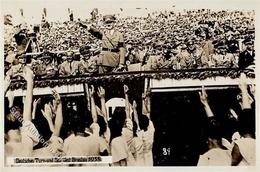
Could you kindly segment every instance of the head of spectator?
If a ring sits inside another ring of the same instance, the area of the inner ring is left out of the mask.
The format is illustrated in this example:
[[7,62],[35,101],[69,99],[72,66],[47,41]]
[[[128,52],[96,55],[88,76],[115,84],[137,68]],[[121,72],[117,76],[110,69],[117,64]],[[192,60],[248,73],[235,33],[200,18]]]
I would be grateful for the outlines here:
[[223,149],[227,149],[222,145],[222,139],[223,135],[222,137],[223,132],[221,124],[217,121],[213,119],[210,123],[210,124],[207,129],[208,133],[207,136],[208,134],[207,144],[209,149],[215,148],[218,147]]
[[72,131],[75,135],[82,133],[84,134],[85,133],[86,125],[86,121],[85,123],[83,117],[82,117],[77,113],[78,112],[72,109],[71,109],[69,110],[68,111],[69,116],[73,117],[72,118],[70,123],[70,127]]
[[13,107],[11,111],[6,117],[5,130],[6,135],[7,133],[8,139],[9,140],[14,140],[18,142],[22,141],[21,140],[21,135],[19,129],[22,125],[22,111],[19,107],[15,106],[16,107]]
[[188,40],[187,43],[188,50],[189,52],[193,52],[195,49],[195,44],[193,40]]
[[250,135],[250,137],[255,138],[255,111],[252,109],[244,109],[244,111],[243,109],[238,117],[238,130],[240,135],[244,137],[248,137],[246,136]]
[[126,118],[126,114],[124,108],[119,108],[117,107],[114,112],[113,115],[112,119],[109,122],[109,126],[111,133],[110,143],[114,138],[121,136],[122,130],[123,126],[124,128]]
[[245,39],[243,42],[246,47],[246,48],[248,51],[252,51],[254,48],[254,42],[250,39]]
[[47,65],[51,63],[52,61],[52,57],[49,55],[45,54],[44,56],[43,54],[42,60],[45,65]]
[[149,118],[145,115],[140,115],[139,117],[138,115],[139,121],[140,129],[146,131],[147,131],[149,124]]
[[221,55],[225,55],[227,51],[227,46],[226,45],[222,45],[218,47],[219,52]]
[[67,55],[66,62],[67,60],[70,64],[73,60],[73,58],[74,52],[70,51],[68,53],[67,51]]
[[97,122],[100,128],[99,132],[99,136],[105,135],[104,134],[107,130],[107,123],[105,121],[104,117],[100,115],[97,115]]
[[80,47],[79,51],[82,56],[83,61],[84,60],[88,60],[89,59],[91,55],[91,50],[90,52],[91,46],[87,46],[89,45]]
[[185,44],[181,44],[181,51],[187,51],[187,45]]

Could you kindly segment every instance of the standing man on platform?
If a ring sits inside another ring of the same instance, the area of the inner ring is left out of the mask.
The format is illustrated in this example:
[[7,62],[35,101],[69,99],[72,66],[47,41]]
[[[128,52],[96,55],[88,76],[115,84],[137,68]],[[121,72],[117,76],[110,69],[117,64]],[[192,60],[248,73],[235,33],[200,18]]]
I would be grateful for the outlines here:
[[112,15],[107,15],[103,17],[103,20],[105,28],[106,29],[102,30],[102,31],[92,26],[88,26],[81,23],[80,24],[81,27],[87,28],[90,33],[97,38],[102,40],[102,50],[100,55],[99,72],[100,73],[115,72],[119,72],[124,70],[125,68],[125,52],[123,34],[116,29],[114,27],[116,20],[116,18]]

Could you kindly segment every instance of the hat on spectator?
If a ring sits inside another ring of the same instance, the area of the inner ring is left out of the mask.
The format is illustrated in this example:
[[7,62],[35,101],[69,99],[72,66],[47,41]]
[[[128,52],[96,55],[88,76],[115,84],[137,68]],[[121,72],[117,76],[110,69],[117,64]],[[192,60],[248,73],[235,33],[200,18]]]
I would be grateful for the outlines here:
[[85,54],[89,54],[90,52],[91,46],[86,45],[86,46],[79,47],[81,48],[79,50],[80,54],[84,55]]
[[74,55],[74,52],[72,51],[68,51],[67,54],[68,58],[69,57]]
[[228,47],[225,45],[221,45],[217,47],[217,49],[222,50],[227,50]]
[[187,49],[187,45],[186,44],[182,44],[181,47],[181,49]]
[[172,49],[171,52],[175,55],[176,55],[180,52],[176,49]]
[[110,23],[115,22],[116,19],[115,16],[111,15],[106,15],[103,17],[103,21],[106,23]]
[[67,56],[62,56],[62,61],[65,61],[67,58]]
[[252,40],[248,38],[246,39],[242,42],[246,45],[252,45],[253,44],[253,40]]

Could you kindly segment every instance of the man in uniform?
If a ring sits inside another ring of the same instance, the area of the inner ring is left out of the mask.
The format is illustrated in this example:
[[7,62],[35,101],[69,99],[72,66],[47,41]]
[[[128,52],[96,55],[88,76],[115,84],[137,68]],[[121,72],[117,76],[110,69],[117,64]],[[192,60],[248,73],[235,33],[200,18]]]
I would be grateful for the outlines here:
[[79,68],[79,72],[80,74],[91,73],[97,72],[97,64],[99,59],[95,56],[93,56],[93,54],[90,49],[92,48],[89,46],[82,46],[79,50],[80,55],[80,59],[78,67]]
[[111,15],[107,15],[103,18],[105,29],[101,31],[92,26],[88,26],[81,23],[80,24],[81,27],[87,28],[90,33],[97,38],[102,40],[102,50],[100,56],[100,62],[99,73],[103,73],[115,71],[120,71],[124,70],[125,66],[125,54],[124,43],[123,34],[118,31],[118,30],[114,28],[115,20],[117,19],[113,16]]
[[238,64],[240,69],[244,69],[254,64],[254,60],[255,56],[253,41],[249,39],[246,39],[242,42],[245,44],[246,48],[246,50],[240,53],[239,57],[239,61]]

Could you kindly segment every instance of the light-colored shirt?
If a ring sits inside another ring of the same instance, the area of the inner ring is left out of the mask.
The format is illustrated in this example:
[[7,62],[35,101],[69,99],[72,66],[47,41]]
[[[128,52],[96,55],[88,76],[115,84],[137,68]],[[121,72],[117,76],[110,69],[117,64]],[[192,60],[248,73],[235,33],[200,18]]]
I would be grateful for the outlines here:
[[81,136],[77,136],[73,134],[72,134],[67,138],[65,139],[64,144],[64,149],[63,149],[67,156],[99,156],[100,146],[98,143],[99,139],[100,138],[94,135],[90,135],[86,137]]
[[112,161],[113,163],[120,162],[118,161],[123,160],[127,158],[128,156],[128,149],[126,141],[123,136],[121,136],[114,138],[111,142],[111,147]]
[[154,139],[154,135],[155,129],[152,121],[149,121],[149,123],[147,131],[142,131],[138,133],[138,137],[142,138],[143,144],[144,163],[145,166],[153,166],[153,156],[152,151]]
[[241,154],[243,158],[241,162],[237,165],[241,166],[246,165],[251,165],[251,166],[255,165],[256,161],[256,144],[255,139],[251,138],[243,138],[243,137],[239,139],[234,141],[238,146]]
[[229,150],[225,150],[220,148],[215,148],[211,149],[207,152],[199,157],[198,166],[231,166],[231,152]]

